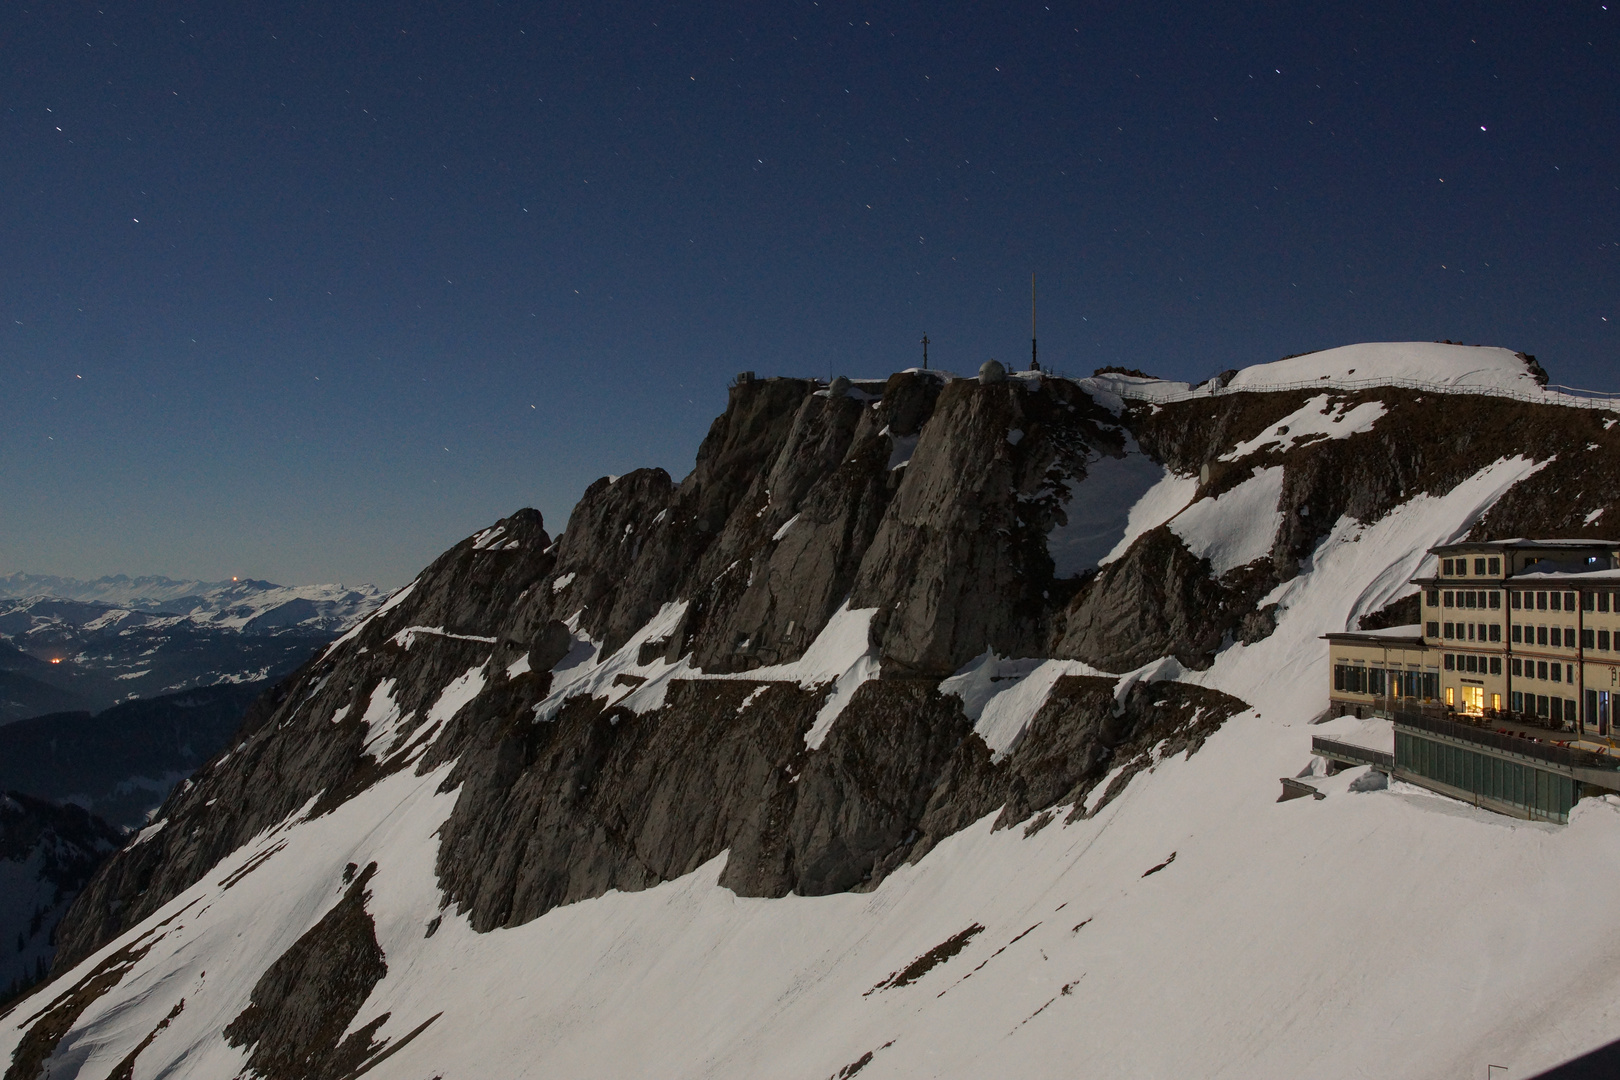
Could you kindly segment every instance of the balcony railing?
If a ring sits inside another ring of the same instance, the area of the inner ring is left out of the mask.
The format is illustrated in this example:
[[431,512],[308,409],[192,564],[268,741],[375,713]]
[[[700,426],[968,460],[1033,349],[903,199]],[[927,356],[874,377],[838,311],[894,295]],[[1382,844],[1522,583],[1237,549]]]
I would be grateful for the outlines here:
[[1485,727],[1413,710],[1395,712],[1394,722],[1410,728],[1494,748],[1501,751],[1569,768],[1598,769],[1620,773],[1620,760],[1588,751],[1498,732]]

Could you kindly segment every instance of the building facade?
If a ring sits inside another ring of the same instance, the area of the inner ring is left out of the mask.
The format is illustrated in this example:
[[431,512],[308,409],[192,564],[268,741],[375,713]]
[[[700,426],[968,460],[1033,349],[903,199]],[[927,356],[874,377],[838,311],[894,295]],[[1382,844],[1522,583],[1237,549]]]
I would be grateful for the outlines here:
[[1614,740],[1620,711],[1620,542],[1516,539],[1435,547],[1432,573],[1412,580],[1420,589],[1420,623],[1412,627],[1328,634],[1332,670],[1331,709],[1390,715],[1415,705],[1442,706],[1460,715],[1534,721],[1602,741]]

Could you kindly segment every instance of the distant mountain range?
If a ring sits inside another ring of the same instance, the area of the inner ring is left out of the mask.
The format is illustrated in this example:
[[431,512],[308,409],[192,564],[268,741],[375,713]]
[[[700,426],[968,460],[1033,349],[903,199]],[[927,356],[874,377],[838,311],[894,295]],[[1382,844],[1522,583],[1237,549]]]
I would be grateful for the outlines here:
[[117,575],[91,581],[18,573],[0,578],[0,724],[52,712],[101,711],[120,702],[226,683],[252,683],[280,677],[293,670],[317,648],[373,611],[386,596],[376,586],[329,584],[290,587],[259,580],[217,582]]
[[258,579],[207,582],[152,576],[111,575],[90,581],[45,575],[16,573],[0,578],[0,598],[73,601],[99,608],[115,622],[128,618],[116,612],[187,619],[191,622],[261,633],[296,627],[341,632],[381,603],[387,593],[371,585],[326,584],[289,587]]
[[213,582],[119,575],[92,581],[14,573],[0,579],[0,1005],[45,975],[52,954],[56,924],[102,858],[128,841],[127,830],[140,828],[173,787],[228,744],[255,697],[378,607],[385,595],[373,586],[322,585],[287,587],[260,580]]

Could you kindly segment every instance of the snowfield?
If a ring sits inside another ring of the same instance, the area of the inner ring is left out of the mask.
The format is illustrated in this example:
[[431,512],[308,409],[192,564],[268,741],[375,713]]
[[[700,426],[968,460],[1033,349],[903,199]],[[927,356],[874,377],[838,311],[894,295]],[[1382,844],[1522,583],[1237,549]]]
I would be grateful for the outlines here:
[[1514,351],[1496,347],[1466,346],[1427,342],[1397,342],[1393,343],[1365,343],[1335,348],[1244,368],[1228,383],[1229,389],[1267,389],[1315,382],[1328,386],[1379,383],[1417,382],[1472,392],[1502,390],[1540,396],[1543,391],[1530,374],[1524,361]]
[[[377,864],[367,905],[389,967],[349,1029],[388,1015],[375,1037],[390,1044],[368,1077],[642,1077],[927,1077],[1447,1078],[1484,1075],[1488,1063],[1519,1079],[1608,1042],[1620,1034],[1620,936],[1611,917],[1620,886],[1620,799],[1583,800],[1566,827],[1516,821],[1412,788],[1364,784],[1364,769],[1321,777],[1309,750],[1312,733],[1378,742],[1377,725],[1345,719],[1309,726],[1326,704],[1328,655],[1320,637],[1408,593],[1428,547],[1458,539],[1512,486],[1546,464],[1518,456],[1497,461],[1442,496],[1419,495],[1378,521],[1340,520],[1299,573],[1265,600],[1278,605],[1277,630],[1255,643],[1231,645],[1202,673],[1165,659],[1117,676],[1121,686],[1172,677],[1222,690],[1250,703],[1192,755],[1162,758],[1095,815],[991,831],[992,814],[864,893],[768,900],[739,897],[717,884],[724,856],[659,887],[569,904],[520,927],[480,934],[442,900],[435,873],[439,831],[457,796],[440,788],[451,768],[396,772],[323,817],[304,809],[233,854],[163,910],[0,1020],[0,1061],[48,1000],[131,942],[150,946],[110,993],[93,1002],[49,1062],[50,1076],[106,1077],[142,1041],[135,1078],[236,1076],[248,1058],[219,1034],[243,1010],[262,971],[343,897],[345,866]],[[827,703],[806,741],[817,748],[857,685],[877,672],[867,633],[873,610],[841,609],[802,660],[737,676],[703,676],[684,659],[639,664],[640,648],[676,633],[685,604],[669,604],[611,657],[580,633],[536,719],[545,723],[574,694],[619,698],[638,712],[657,708],[672,678],[783,679],[827,688]],[[1196,481],[1160,472],[1134,478],[1134,501],[1112,521],[1109,558],[1162,522],[1223,572],[1269,551],[1284,470],[1268,466],[1222,496],[1193,502]],[[1342,348],[1244,371],[1250,385],[1411,371],[1413,378],[1518,388],[1500,350],[1404,345]],[[1063,674],[1104,674],[1077,662],[983,655],[945,683],[996,755],[1009,751]],[[1316,401],[1239,458],[1282,440],[1367,430],[1381,411],[1325,411]],[[400,719],[386,683],[365,708],[371,749],[395,753]],[[430,719],[442,723],[482,691],[488,672],[474,667],[445,686]],[[1315,770],[1324,799],[1278,803],[1279,779]],[[407,752],[419,755],[433,736],[425,724]]]

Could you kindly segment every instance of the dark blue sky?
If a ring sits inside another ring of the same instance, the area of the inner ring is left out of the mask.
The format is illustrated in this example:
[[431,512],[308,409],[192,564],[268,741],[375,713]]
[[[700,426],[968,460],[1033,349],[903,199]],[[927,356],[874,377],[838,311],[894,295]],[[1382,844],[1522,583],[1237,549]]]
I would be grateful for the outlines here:
[[538,506],[555,532],[590,479],[650,464],[683,476],[734,372],[880,375],[914,363],[924,329],[937,366],[971,371],[986,357],[1027,358],[1029,273],[1041,277],[1041,358],[1069,374],[1117,362],[1180,378],[1354,341],[1446,338],[1536,352],[1558,382],[1615,391],[1620,273],[1620,35],[1604,4],[1156,4],[631,4],[337,3],[49,3],[10,7],[0,31],[0,318],[0,569],[90,576],[111,572],[402,583],[448,544],[520,505]]

